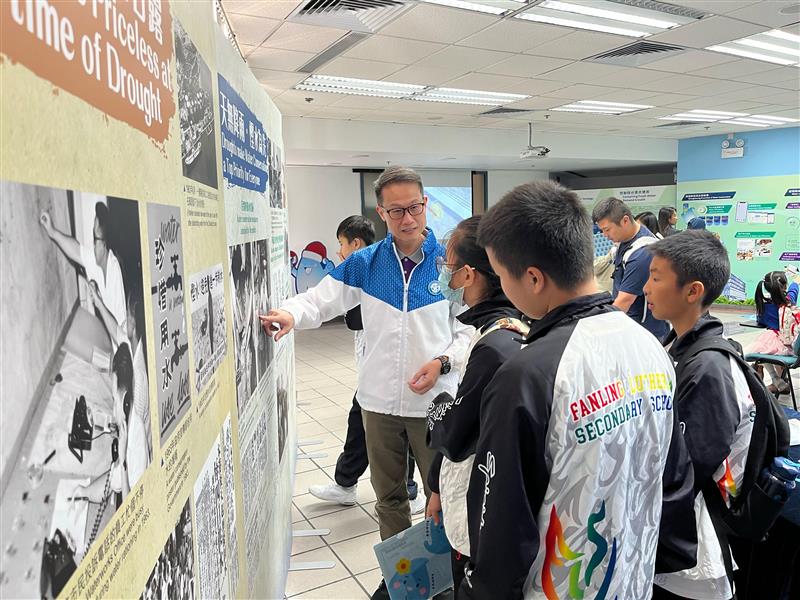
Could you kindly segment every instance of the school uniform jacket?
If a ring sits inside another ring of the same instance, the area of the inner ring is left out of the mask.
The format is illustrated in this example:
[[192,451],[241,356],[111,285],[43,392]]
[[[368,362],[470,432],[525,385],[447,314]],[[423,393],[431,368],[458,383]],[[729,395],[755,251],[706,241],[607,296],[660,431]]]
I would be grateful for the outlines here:
[[681,541],[691,540],[693,488],[689,458],[674,419],[672,397],[674,374],[672,362],[657,340],[625,314],[613,308],[608,293],[580,297],[557,308],[532,325],[526,347],[503,364],[487,388],[482,399],[480,432],[468,496],[472,560],[460,589],[461,598],[649,598],[659,550],[659,568],[675,570],[694,563],[693,546],[684,547],[659,534],[660,523],[670,521],[664,531],[682,530]]
[[428,475],[429,488],[441,494],[446,534],[453,548],[466,556],[470,555],[468,529],[466,497],[479,428],[481,400],[482,393],[499,368],[507,359],[520,351],[523,334],[521,330],[528,328],[520,322],[518,330],[506,328],[491,330],[500,319],[521,319],[522,315],[501,292],[458,315],[459,322],[476,329],[455,397],[442,394],[428,409],[428,446],[438,451]]
[[[695,511],[698,545],[696,566],[681,572],[656,576],[656,584],[678,595],[693,598],[726,600],[732,596],[723,561],[721,548],[701,490],[712,478],[727,504],[735,496],[742,481],[755,415],[755,406],[744,375],[739,366],[730,356],[717,351],[709,350],[697,354],[682,367],[681,386],[675,392],[675,406],[694,469],[695,491]],[[724,327],[718,319],[705,315],[696,324],[693,329],[672,344],[669,353],[677,364],[696,340],[710,337],[722,337]]]
[[[290,299],[281,307],[293,315],[296,329],[310,329],[361,304],[363,328],[363,354],[359,365],[358,402],[364,410],[407,417],[426,417],[428,404],[441,392],[455,393],[458,375],[473,329],[456,321],[456,307],[443,298],[438,281],[436,258],[445,254],[432,231],[428,230],[422,246],[423,260],[415,267],[406,283],[399,254],[390,233],[384,240],[354,253],[311,289]],[[432,389],[421,396],[409,390],[408,383],[423,365],[441,355],[448,355],[454,368],[449,374],[440,376]]]

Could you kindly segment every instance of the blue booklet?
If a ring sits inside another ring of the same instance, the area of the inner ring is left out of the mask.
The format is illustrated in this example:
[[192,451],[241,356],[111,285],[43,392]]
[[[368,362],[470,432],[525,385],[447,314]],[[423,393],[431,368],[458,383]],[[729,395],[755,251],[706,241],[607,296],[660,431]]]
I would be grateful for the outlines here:
[[451,547],[445,534],[442,517],[440,512],[438,526],[429,518],[374,546],[374,550],[390,595],[391,600],[420,600],[429,598],[453,586],[451,558]]

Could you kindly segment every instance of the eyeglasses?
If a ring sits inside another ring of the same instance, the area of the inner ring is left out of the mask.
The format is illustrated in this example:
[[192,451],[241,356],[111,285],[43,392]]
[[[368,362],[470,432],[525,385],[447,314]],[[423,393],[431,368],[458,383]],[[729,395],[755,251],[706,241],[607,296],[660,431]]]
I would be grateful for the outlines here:
[[438,272],[441,273],[446,266],[453,271],[457,265],[456,263],[447,263],[445,256],[437,256],[436,259],[436,267]]
[[401,220],[407,211],[412,216],[418,216],[424,212],[425,203],[416,203],[404,208],[383,209],[389,216],[393,220]]

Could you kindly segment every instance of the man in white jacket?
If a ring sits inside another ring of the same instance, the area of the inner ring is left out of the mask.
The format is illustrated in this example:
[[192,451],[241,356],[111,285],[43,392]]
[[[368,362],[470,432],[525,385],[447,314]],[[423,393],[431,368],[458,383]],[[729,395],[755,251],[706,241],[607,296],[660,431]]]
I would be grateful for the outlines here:
[[[446,254],[431,230],[426,228],[426,198],[419,174],[405,167],[388,167],[374,184],[379,214],[390,232],[385,239],[353,254],[313,288],[289,300],[279,309],[260,317],[265,328],[276,341],[294,329],[310,329],[361,304],[364,330],[364,355],[359,371],[359,401],[362,408],[371,478],[377,499],[376,507],[382,540],[411,526],[406,478],[407,470],[407,444],[411,446],[419,467],[426,495],[431,496],[426,479],[434,454],[426,445],[426,412],[431,400],[441,392],[456,393],[457,375],[473,330],[455,320],[456,309],[441,295],[435,259]],[[383,597],[383,582],[375,597]]]

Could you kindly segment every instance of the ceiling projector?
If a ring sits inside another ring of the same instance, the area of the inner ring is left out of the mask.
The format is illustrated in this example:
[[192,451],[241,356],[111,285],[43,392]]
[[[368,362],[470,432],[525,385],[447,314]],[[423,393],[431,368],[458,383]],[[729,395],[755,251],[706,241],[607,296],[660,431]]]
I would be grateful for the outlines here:
[[532,145],[532,123],[529,122],[529,127],[528,146],[520,154],[520,160],[523,160],[535,158],[546,158],[550,151],[549,147],[543,146],[536,146]]
[[547,157],[550,151],[550,149],[544,146],[530,146],[526,149],[520,153],[520,159],[543,158]]

